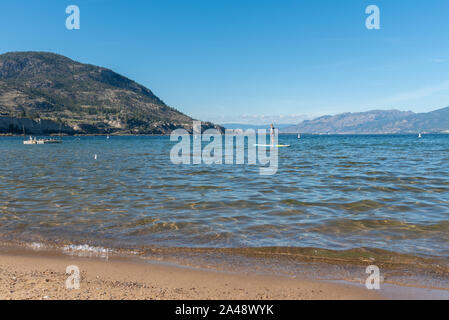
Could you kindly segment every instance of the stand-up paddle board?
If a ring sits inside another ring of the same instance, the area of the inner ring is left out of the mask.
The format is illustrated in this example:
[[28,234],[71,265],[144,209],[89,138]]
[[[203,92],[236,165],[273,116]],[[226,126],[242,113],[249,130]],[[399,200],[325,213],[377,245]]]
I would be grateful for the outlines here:
[[281,144],[275,145],[257,144],[254,144],[254,146],[263,147],[290,147],[290,145],[285,145]]

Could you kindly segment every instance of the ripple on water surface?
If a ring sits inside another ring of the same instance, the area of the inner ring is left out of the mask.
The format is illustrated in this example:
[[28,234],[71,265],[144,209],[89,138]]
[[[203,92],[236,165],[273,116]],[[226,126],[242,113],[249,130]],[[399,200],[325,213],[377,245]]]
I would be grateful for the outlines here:
[[175,165],[170,162],[170,147],[175,144],[166,137],[83,137],[64,137],[64,143],[56,145],[24,146],[20,137],[0,137],[0,233],[4,239],[88,242],[100,246],[105,243],[113,247],[142,246],[210,248],[277,247],[311,247],[332,250],[349,250],[362,247],[383,249],[399,253],[449,258],[449,164],[448,160],[449,135],[428,135],[419,140],[414,136],[306,136],[299,140],[292,136],[281,136],[279,140],[292,146],[279,151],[279,170],[274,176],[260,176],[257,165]]

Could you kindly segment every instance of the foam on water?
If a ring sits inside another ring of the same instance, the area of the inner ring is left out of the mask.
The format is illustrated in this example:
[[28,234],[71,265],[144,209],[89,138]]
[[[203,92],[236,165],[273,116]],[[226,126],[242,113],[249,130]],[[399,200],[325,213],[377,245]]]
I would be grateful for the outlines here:
[[108,257],[112,252],[113,254],[113,250],[108,248],[91,246],[86,244],[79,245],[75,245],[71,244],[72,245],[67,245],[62,248],[62,251],[67,254],[81,256],[91,256]]

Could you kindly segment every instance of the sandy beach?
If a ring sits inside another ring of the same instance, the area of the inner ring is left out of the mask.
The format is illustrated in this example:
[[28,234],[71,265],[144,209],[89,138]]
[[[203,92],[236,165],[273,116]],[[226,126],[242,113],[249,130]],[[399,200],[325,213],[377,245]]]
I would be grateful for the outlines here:
[[[268,299],[290,299],[294,300],[323,299],[382,299],[381,294],[351,285],[295,279],[284,277],[225,273],[193,269],[160,264],[146,263],[139,263],[127,260],[113,259],[106,260],[59,256],[16,255],[7,253],[0,256],[0,299],[31,299],[35,300],[58,299],[169,299],[255,299],[259,300]],[[66,289],[66,280],[69,275],[64,272],[69,264],[78,266],[81,274],[80,289]]]

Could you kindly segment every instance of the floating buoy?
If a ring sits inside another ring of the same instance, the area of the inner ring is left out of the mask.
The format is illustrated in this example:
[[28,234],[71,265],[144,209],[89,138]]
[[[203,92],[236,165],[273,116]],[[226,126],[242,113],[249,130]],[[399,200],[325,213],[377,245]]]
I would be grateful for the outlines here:
[[97,160],[97,154],[94,155],[94,160]]

